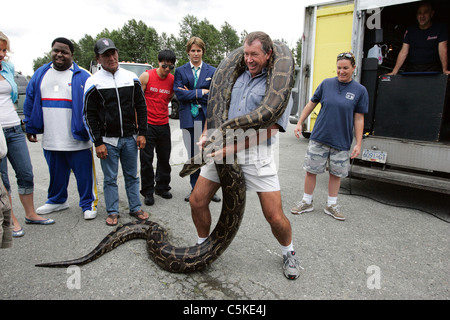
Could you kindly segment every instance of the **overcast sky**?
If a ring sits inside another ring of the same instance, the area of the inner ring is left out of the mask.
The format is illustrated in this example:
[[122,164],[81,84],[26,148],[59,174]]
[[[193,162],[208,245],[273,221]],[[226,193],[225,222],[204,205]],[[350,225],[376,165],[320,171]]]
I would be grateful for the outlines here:
[[156,30],[159,35],[164,32],[178,36],[180,21],[188,14],[194,15],[200,20],[206,19],[219,30],[225,21],[235,28],[238,34],[245,30],[249,32],[260,30],[265,32],[275,39],[283,38],[288,41],[289,46],[293,47],[298,39],[302,36],[304,7],[308,4],[327,1],[313,0],[127,0],[84,0],[66,1],[44,0],[35,1],[23,0],[12,0],[2,7],[7,11],[2,15],[0,30],[10,38],[11,48],[10,60],[15,66],[17,71],[21,71],[26,75],[33,75],[32,67],[33,59],[43,56],[45,52],[50,51],[51,43],[55,38],[61,36],[78,41],[87,33],[94,37],[106,27],[110,31],[121,28],[131,19],[140,20]]

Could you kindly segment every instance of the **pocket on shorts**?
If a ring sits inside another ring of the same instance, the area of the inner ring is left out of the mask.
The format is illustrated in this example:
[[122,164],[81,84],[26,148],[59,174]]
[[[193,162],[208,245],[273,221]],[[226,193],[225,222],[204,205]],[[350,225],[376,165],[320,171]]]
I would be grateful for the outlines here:
[[330,157],[330,173],[338,177],[343,178],[347,177],[350,165],[350,151],[341,151],[334,149],[332,154]]
[[330,147],[320,143],[310,140],[307,150],[305,155],[303,168],[308,172],[315,174],[321,174],[325,172],[327,165],[329,155],[330,151]]
[[277,174],[277,170],[275,161],[274,160],[270,158],[265,158],[267,159],[263,159],[256,162],[255,165],[257,171],[257,175],[260,177],[267,176],[272,176]]

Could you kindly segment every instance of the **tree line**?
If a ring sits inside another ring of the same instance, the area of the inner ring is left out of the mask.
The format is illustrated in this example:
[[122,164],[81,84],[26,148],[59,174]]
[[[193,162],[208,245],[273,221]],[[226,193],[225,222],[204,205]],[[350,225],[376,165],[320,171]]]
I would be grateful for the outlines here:
[[[73,60],[80,66],[89,70],[91,61],[95,59],[93,50],[96,40],[103,37],[110,38],[119,50],[119,57],[120,61],[127,61],[139,63],[149,63],[154,66],[158,65],[157,57],[160,50],[167,49],[173,50],[177,57],[177,65],[179,66],[188,62],[188,58],[185,50],[187,41],[193,36],[198,36],[205,42],[206,48],[206,53],[203,59],[206,63],[217,67],[224,57],[232,51],[242,45],[244,39],[248,33],[244,30],[239,36],[237,32],[230,24],[226,22],[221,26],[219,30],[206,19],[200,21],[198,18],[192,15],[187,15],[181,20],[178,38],[172,34],[169,35],[164,32],[160,35],[153,27],[147,25],[142,21],[130,20],[121,28],[111,31],[105,29],[94,37],[87,34],[77,42],[71,39],[74,44],[75,50]],[[33,60],[33,70],[35,71],[42,65],[51,61],[51,52],[47,52],[44,56]],[[291,49],[298,65],[300,63],[301,51],[301,39],[299,39],[295,47]],[[287,42],[283,39],[273,39],[276,40]]]

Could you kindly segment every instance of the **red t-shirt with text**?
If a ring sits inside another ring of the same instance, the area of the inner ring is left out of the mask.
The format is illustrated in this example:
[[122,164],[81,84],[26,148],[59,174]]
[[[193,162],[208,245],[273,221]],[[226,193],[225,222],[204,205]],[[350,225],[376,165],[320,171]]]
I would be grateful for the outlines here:
[[171,73],[164,79],[160,78],[160,77],[157,73],[157,69],[150,69],[152,70],[147,70],[149,77],[145,92],[145,96],[147,108],[148,123],[154,125],[163,125],[168,124],[169,120],[168,113],[168,105],[173,93],[173,89],[174,77]]

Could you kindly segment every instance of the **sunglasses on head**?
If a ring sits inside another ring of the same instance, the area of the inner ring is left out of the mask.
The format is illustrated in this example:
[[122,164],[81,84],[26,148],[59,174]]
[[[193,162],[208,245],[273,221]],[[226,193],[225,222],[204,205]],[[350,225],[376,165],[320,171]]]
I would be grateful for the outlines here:
[[347,58],[352,59],[354,58],[353,54],[349,53],[342,53],[338,55],[338,58],[345,58],[343,57]]
[[160,66],[164,69],[169,68],[171,70],[172,70],[176,67],[173,65],[168,65],[164,64]]
[[345,52],[340,54],[337,57],[338,60],[346,59],[350,60],[353,65],[355,64],[355,58],[353,54],[348,52]]

